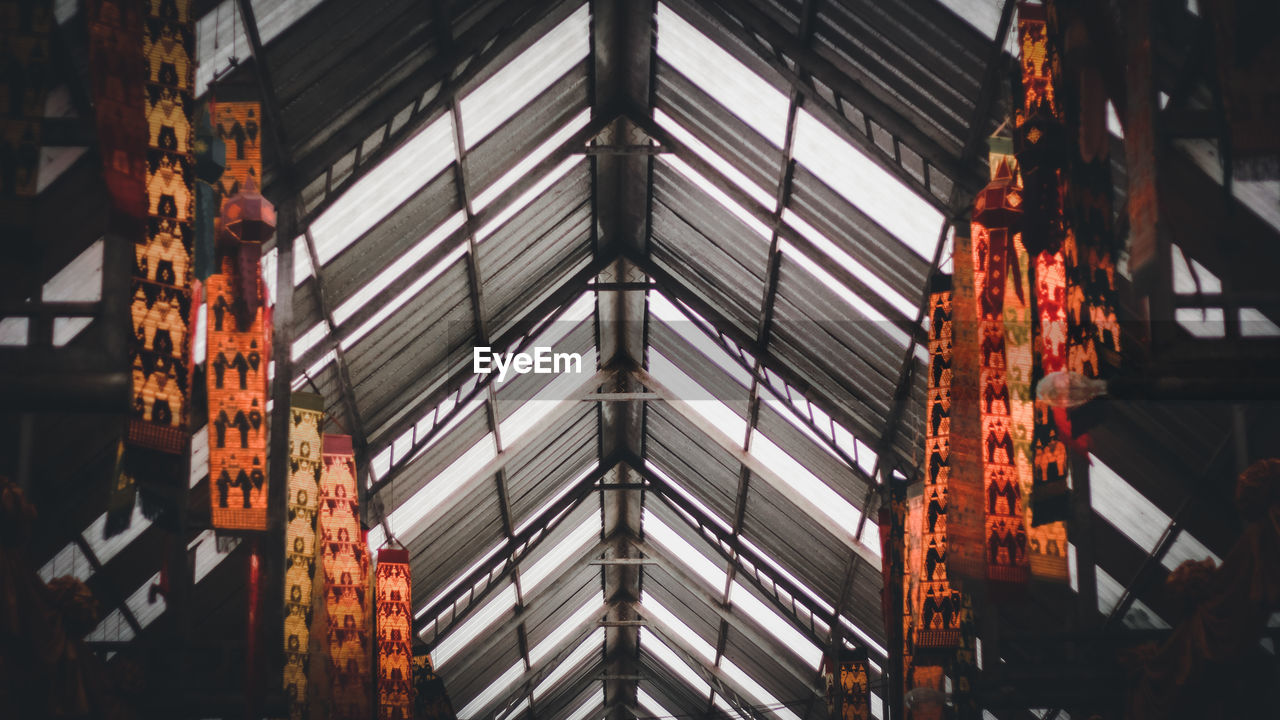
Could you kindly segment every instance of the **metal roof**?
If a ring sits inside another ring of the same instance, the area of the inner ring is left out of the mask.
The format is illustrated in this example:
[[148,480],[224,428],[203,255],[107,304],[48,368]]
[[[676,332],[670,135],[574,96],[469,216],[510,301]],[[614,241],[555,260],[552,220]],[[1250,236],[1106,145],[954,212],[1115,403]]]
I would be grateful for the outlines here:
[[[810,656],[837,642],[867,648],[877,664],[885,649],[874,519],[876,475],[918,475],[925,394],[918,308],[949,227],[988,175],[979,144],[1007,112],[993,82],[1011,61],[996,30],[1006,3],[975,0],[666,2],[624,11],[600,2],[225,1],[204,4],[200,38],[202,84],[234,54],[262,53],[218,81],[219,94],[269,81],[282,141],[267,172],[267,195],[299,201],[292,327],[294,383],[326,397],[330,430],[354,434],[365,462],[372,545],[393,534],[411,550],[419,639],[436,651],[460,636],[437,663],[456,710],[464,718],[578,720],[609,710],[758,719],[826,716]],[[1103,613],[1132,600],[1131,583],[1174,526],[1165,561],[1225,551],[1234,537],[1209,508],[1187,503],[1185,490],[1222,466],[1233,430],[1229,408],[1214,405],[1189,412],[1136,403],[1117,408],[1095,435],[1094,503],[1099,516],[1098,594]],[[151,537],[143,519],[104,547],[92,512],[73,515],[81,540],[62,549],[49,539],[46,573],[103,576],[125,600],[94,637],[126,641],[162,615],[144,596],[152,566],[115,557]],[[499,382],[471,376],[472,346],[523,349],[553,334],[556,348],[600,362],[568,387],[531,374]],[[215,570],[226,555],[198,536],[201,586],[238,581]],[[1134,607],[1157,625],[1170,608],[1148,593]],[[658,397],[582,401],[584,393],[640,392]],[[646,557],[632,572],[616,562],[624,545]],[[263,47],[255,50],[241,27],[254,13]],[[49,452],[43,470],[59,478],[80,470],[60,469]],[[617,620],[617,604],[630,605],[640,622]],[[208,593],[214,608],[224,608],[228,591]]]

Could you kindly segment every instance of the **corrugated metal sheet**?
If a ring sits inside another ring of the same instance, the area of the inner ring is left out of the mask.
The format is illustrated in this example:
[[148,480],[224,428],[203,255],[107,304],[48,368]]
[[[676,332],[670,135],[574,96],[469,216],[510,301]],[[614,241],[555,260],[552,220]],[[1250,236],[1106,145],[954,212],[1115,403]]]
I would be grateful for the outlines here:
[[662,405],[654,404],[649,406],[646,427],[646,455],[650,461],[713,511],[727,524],[731,523],[735,513],[740,464],[719,446],[711,442],[694,426],[677,413]]

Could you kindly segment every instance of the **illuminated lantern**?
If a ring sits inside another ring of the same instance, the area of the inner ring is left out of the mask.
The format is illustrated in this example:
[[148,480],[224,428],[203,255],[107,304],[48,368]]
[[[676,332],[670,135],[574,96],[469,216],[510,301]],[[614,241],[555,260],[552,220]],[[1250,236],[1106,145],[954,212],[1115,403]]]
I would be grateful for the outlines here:
[[288,490],[288,523],[286,529],[286,546],[284,613],[284,657],[283,686],[290,711],[290,720],[302,720],[308,716],[308,687],[311,629],[313,617],[313,582],[315,569],[317,518],[321,476],[323,468],[321,429],[324,421],[323,397],[308,393],[294,393],[291,402],[289,437],[290,467]]
[[323,597],[328,625],[326,634],[331,703],[329,717],[341,720],[362,720],[368,717],[371,700],[369,692],[371,641],[368,625],[369,595],[369,558],[362,536],[358,511],[355,463],[351,437],[346,435],[326,435],[323,439],[324,470],[321,479],[318,523],[319,533],[319,550],[325,583]]
[[377,656],[378,720],[403,720],[411,717],[413,702],[412,635],[411,579],[408,551],[404,549],[382,548],[378,553],[376,584]]
[[979,372],[982,469],[985,523],[986,575],[989,580],[1008,583],[1023,583],[1028,577],[1027,539],[1023,518],[1021,489],[1018,482],[1013,437],[1004,320],[1006,288],[1022,289],[1021,280],[1011,283],[1008,275],[1021,271],[1016,260],[1015,234],[1021,222],[1022,197],[1007,162],[1001,159],[994,178],[975,198],[971,227],[974,288],[977,299],[977,315],[979,343]]
[[256,181],[250,174],[239,193],[224,201],[221,212],[223,231],[232,239],[241,243],[263,244],[274,234],[276,223],[276,216],[274,205],[259,193]]

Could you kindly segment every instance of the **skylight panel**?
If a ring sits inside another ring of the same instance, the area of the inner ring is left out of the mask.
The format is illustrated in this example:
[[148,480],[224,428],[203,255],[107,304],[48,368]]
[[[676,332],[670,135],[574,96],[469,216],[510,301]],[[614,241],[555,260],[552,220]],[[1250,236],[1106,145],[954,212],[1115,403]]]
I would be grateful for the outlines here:
[[648,306],[651,313],[713,363],[745,388],[749,388],[751,384],[751,374],[730,356],[726,350],[698,328],[684,313],[682,306],[678,307],[673,303],[659,290],[650,290],[648,300]]
[[[575,477],[567,483],[535,510],[529,514],[529,517],[518,525],[515,530],[516,535],[522,533],[544,513],[556,503],[563,499],[570,491],[581,483],[589,476],[595,473],[599,468],[598,460],[594,460]],[[526,582],[526,593],[530,585]]]
[[749,452],[772,470],[783,483],[812,502],[826,517],[828,530],[838,537],[850,537],[860,518],[860,512],[802,464],[775,443],[756,427],[753,431]]
[[1170,522],[1170,517],[1158,508],[1103,462],[1091,453],[1090,484],[1091,503],[1095,512],[1120,531],[1146,553],[1150,553],[1155,547]]
[[670,557],[705,581],[714,593],[724,590],[726,575],[723,569],[718,566],[655,515],[646,508],[644,512],[643,525],[646,538],[651,539],[668,551]]
[[795,159],[856,207],[899,239],[921,257],[931,261],[935,250],[937,236],[944,219],[938,210],[806,111],[798,110],[794,152]]
[[468,645],[487,631],[503,617],[512,611],[516,603],[516,594],[514,585],[508,583],[504,588],[467,617],[461,624],[454,627],[452,631],[432,648],[432,658],[435,669],[440,670],[465,650]]
[[451,115],[445,114],[429,125],[362,177],[311,223],[311,231],[320,263],[325,264],[378,223],[448,166],[455,158],[452,137]]
[[758,185],[681,125],[673,118],[660,109],[654,109],[654,118],[657,124],[669,131],[674,138],[712,165],[718,172],[752,196],[758,203],[767,208],[775,208],[776,198],[769,192]]
[[[591,695],[571,713],[564,720],[585,720],[597,709],[603,707],[604,699],[604,695],[603,684],[600,684],[597,692]],[[603,630],[600,634],[603,636]]]
[[384,290],[430,252],[465,225],[465,212],[459,211],[452,215],[368,282],[364,284],[348,299],[334,309],[334,322],[338,325],[342,325],[379,293]]
[[[906,347],[910,341],[910,337],[896,325],[847,286],[838,280],[818,264],[814,262],[787,241],[780,239],[779,246],[785,257],[796,264],[847,304],[851,309],[876,326],[902,347]],[[849,318],[857,323],[856,318]]]
[[714,697],[714,704],[720,709],[730,716],[734,720],[745,720],[724,698],[719,692]]
[[747,422],[723,402],[715,398],[713,394],[684,372],[674,363],[650,346],[648,353],[650,374],[682,401],[710,423],[732,438],[746,438]]
[[767,242],[771,239],[772,235],[771,229],[758,219],[716,186],[709,180],[691,167],[681,159],[669,154],[658,155],[658,161],[668,165],[687,178],[750,228],[754,233]]
[[513,167],[472,199],[473,210],[478,213],[482,211],[507,190],[589,123],[591,114],[590,109],[583,109],[549,138],[524,157]]
[[544,421],[555,411],[564,407],[566,403],[573,404],[580,404],[579,398],[575,396],[575,392],[588,379],[593,377],[596,364],[596,350],[592,348],[582,354],[582,373],[572,372],[561,373],[513,412],[500,422],[501,437],[506,446],[513,445],[529,432],[535,429],[542,431],[547,430]]
[[522,676],[525,670],[523,660],[515,664],[496,679],[481,693],[456,714],[459,720],[469,720],[477,715],[491,703],[496,700],[509,690]]
[[723,106],[780,149],[785,143],[789,99],[783,93],[755,73],[716,43],[701,33],[665,4],[659,3],[657,13],[658,24],[657,49],[659,56]]
[[555,81],[586,58],[589,50],[589,14],[587,5],[583,4],[576,11],[474,90],[460,100],[463,134],[468,147],[474,147],[509,118],[540,94]]
[[[452,464],[441,470],[438,474],[387,516],[387,523],[396,537],[411,537],[420,523],[430,518],[463,492],[475,474],[497,456],[492,433],[487,433]],[[380,547],[385,538],[381,526],[369,530],[370,547]]]
[[[426,611],[457,591],[463,581],[483,567],[493,565],[499,552],[505,547],[507,540],[503,539],[481,556],[478,560],[448,583],[445,587],[420,609],[415,612],[415,619],[420,619]],[[380,548],[381,544],[375,545],[371,543],[371,549]],[[373,530],[371,529],[370,536],[372,541]]]
[[468,248],[464,245],[459,245],[394,298],[381,308],[360,326],[341,340],[341,345],[344,350],[352,346],[410,300],[419,295],[425,288],[465,255]]
[[641,647],[653,656],[656,660],[691,687],[700,695],[709,696],[711,691],[710,685],[681,658],[679,654],[672,650],[660,636],[642,627],[640,631],[640,639]]
[[[1119,604],[1124,592],[1124,587],[1100,567],[1095,566],[1099,613],[1109,616]],[[1159,628],[1166,629],[1171,627],[1148,606],[1137,598],[1133,598],[1131,605],[1123,620],[1125,625],[1132,628]]]
[[1198,293],[1214,295],[1222,293],[1222,287],[1220,279],[1197,261],[1186,257],[1177,244],[1170,245],[1174,275],[1173,279],[1174,293],[1181,295],[1190,295]]
[[1275,337],[1280,336],[1280,327],[1258,309],[1250,307],[1239,308],[1240,333],[1242,337]]
[[973,27],[982,33],[990,40],[994,40],[997,32],[1002,10],[1003,0],[940,0],[940,2]]
[[[574,669],[594,653],[601,653],[604,642],[604,628],[600,627],[595,630],[534,687],[532,694],[534,699],[538,700],[548,693]],[[589,700],[583,707],[588,712],[595,701]],[[573,626],[575,630],[583,623],[577,622]],[[592,606],[584,606],[585,610],[592,611]],[[596,610],[600,609],[597,603]]]
[[1184,529],[1177,536],[1173,543],[1166,552],[1161,562],[1167,570],[1172,571],[1187,560],[1199,562],[1207,558],[1212,560],[1217,564],[1221,564],[1221,559]]
[[[763,560],[769,573],[782,577],[794,587],[798,588],[803,594],[807,596],[806,601],[812,604],[828,613],[834,613],[834,608],[822,598],[805,583],[791,573],[776,560],[750,540],[746,535],[740,535],[739,540],[745,546]],[[828,629],[822,621],[815,618],[815,622],[824,633]]]
[[822,648],[815,646],[809,638],[798,631],[787,621],[735,580],[730,587],[729,598],[735,609],[741,611],[792,651],[815,671],[819,669],[823,654]]
[[521,570],[520,576],[522,588],[526,601],[533,597],[544,582],[559,575],[565,565],[572,560],[579,558],[588,547],[599,541],[602,526],[600,513],[591,513],[568,535],[553,547],[547,554],[531,565]]
[[695,506],[704,516],[709,518],[724,531],[730,531],[731,527],[718,513],[707,506],[699,499],[687,490],[682,485],[645,457],[644,464],[647,470],[657,476],[685,500]]
[[498,720],[505,720],[508,718],[512,718],[517,717],[531,706],[530,698],[526,695],[514,706],[510,710],[505,712],[498,716]]
[[644,688],[637,688],[637,701],[639,705],[650,713],[652,718],[661,718],[666,719],[680,717],[675,715],[664,707],[650,694]]
[[798,716],[747,673],[726,658],[722,658],[721,665],[721,670],[744,691],[747,696],[757,704],[769,709],[777,716],[783,720],[801,720]]
[[906,298],[809,223],[789,209],[783,209],[783,220],[839,265],[845,268],[884,300],[901,312],[905,318],[914,318],[918,311],[918,305]]
[[[601,596],[592,596],[569,617],[561,623],[545,638],[535,646],[529,650],[529,660],[532,665],[537,665],[557,652],[566,641],[579,631],[581,627],[602,612],[603,597],[601,592]],[[590,647],[588,642],[581,645]]]
[[586,158],[585,154],[574,154],[567,158],[548,173],[513,202],[495,215],[484,222],[475,232],[475,238],[477,243],[483,242],[509,220],[545,193],[548,189],[580,164],[585,162]]

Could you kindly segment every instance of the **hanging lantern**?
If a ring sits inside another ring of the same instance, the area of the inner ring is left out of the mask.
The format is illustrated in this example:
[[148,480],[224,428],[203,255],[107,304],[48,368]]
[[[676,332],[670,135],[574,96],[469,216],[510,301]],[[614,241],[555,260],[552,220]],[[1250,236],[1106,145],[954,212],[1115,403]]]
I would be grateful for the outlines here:
[[274,205],[258,192],[258,186],[252,174],[246,180],[240,192],[225,201],[221,211],[222,230],[230,239],[242,244],[249,243],[261,246],[274,235],[276,224],[276,214]]
[[379,550],[376,577],[376,593],[377,651],[378,665],[376,674],[378,690],[377,695],[379,720],[402,720],[411,717],[413,682],[411,638],[412,634],[411,581],[408,551],[402,548],[384,548]]

